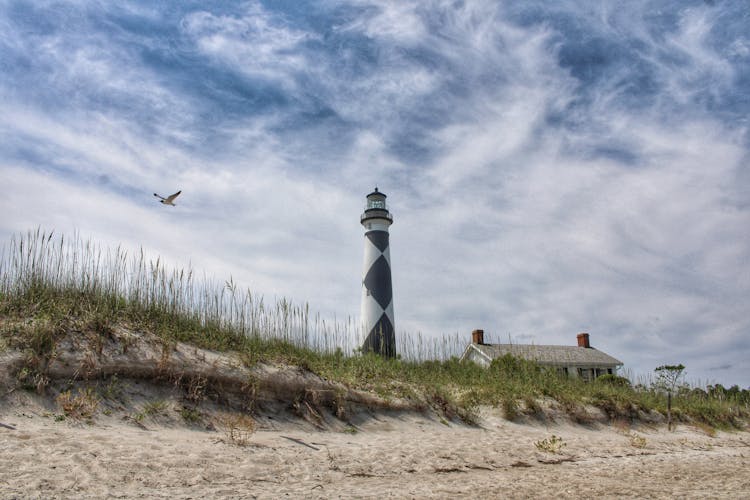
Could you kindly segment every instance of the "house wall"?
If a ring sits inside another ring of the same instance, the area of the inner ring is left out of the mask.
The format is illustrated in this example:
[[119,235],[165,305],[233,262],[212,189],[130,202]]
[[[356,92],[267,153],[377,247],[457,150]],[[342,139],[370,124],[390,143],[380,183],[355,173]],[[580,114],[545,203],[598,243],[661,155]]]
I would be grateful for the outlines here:
[[568,376],[582,378],[582,379],[591,381],[605,374],[616,374],[617,370],[617,367],[602,368],[598,367],[582,366],[572,366],[564,367]]
[[550,364],[539,362],[538,364],[543,367],[554,369],[562,375],[566,375],[569,377],[574,377],[581,378],[585,380],[593,380],[605,374],[616,374],[617,366],[604,368],[598,367],[593,367],[585,365],[575,365],[561,366],[554,364]]
[[[593,380],[602,375],[610,373],[617,374],[617,367],[615,366],[605,368],[597,367],[593,367],[585,365],[573,365],[563,366],[539,363],[540,366],[545,366],[557,370],[560,374],[565,374],[570,377],[579,377],[585,380]],[[469,349],[466,353],[464,359],[476,363],[485,368],[490,367],[490,361],[484,356],[475,350]]]
[[466,359],[475,363],[476,363],[485,368],[489,368],[490,364],[487,359],[476,351],[472,349],[467,354]]

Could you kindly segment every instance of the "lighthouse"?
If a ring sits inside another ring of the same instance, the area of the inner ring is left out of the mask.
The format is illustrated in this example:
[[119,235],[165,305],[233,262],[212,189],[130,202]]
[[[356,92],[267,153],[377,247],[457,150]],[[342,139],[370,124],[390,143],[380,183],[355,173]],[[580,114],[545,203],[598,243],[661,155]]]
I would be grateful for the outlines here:
[[393,223],[393,219],[386,206],[386,195],[376,189],[366,197],[366,208],[360,219],[365,231],[365,240],[361,309],[361,323],[365,337],[362,347],[362,352],[372,352],[388,357],[396,356],[394,318],[392,296],[392,287],[389,242],[389,227]]

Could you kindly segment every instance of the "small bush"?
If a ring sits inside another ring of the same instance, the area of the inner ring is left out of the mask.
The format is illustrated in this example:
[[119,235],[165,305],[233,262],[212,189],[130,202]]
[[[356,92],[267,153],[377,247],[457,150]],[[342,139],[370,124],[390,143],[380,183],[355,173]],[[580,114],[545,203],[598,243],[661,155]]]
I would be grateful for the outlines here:
[[224,432],[227,442],[239,446],[245,446],[249,444],[249,441],[256,428],[256,424],[254,419],[247,415],[241,414],[224,414],[217,417],[217,427]]
[[29,342],[29,349],[35,354],[41,357],[48,357],[53,353],[56,344],[55,331],[45,325],[40,325],[34,330]]
[[135,423],[141,424],[146,417],[155,417],[165,413],[168,407],[168,403],[161,400],[154,401],[145,403],[140,411],[130,416]]
[[110,378],[108,382],[104,387],[102,391],[103,398],[111,400],[118,399],[122,396],[123,389],[121,382],[117,374],[113,374]]
[[505,419],[510,421],[514,420],[520,416],[520,412],[517,400],[512,396],[507,396],[502,401],[502,407],[504,414]]
[[143,407],[142,411],[145,416],[155,416],[166,412],[168,405],[167,401],[157,400],[158,401],[147,402]]
[[641,449],[645,447],[647,443],[646,438],[643,437],[636,434],[628,434],[631,446],[637,448]]
[[22,389],[29,391],[35,391],[40,394],[42,394],[49,383],[49,378],[35,369],[27,367],[22,367],[16,375],[17,380],[18,380]]
[[193,408],[184,407],[180,410],[180,414],[183,420],[188,423],[193,424],[200,422],[202,418],[200,412]]
[[630,380],[625,377],[619,376],[612,374],[606,374],[597,378],[595,382],[598,384],[602,385],[606,384],[614,387],[625,388],[631,388],[631,384]]
[[78,419],[89,418],[93,416],[97,409],[99,404],[99,400],[92,388],[88,388],[83,391],[79,390],[77,396],[72,396],[70,391],[66,391],[59,394],[56,400],[66,416],[71,418]]
[[535,397],[531,396],[524,397],[525,409],[525,413],[536,417],[543,416],[544,412],[538,401]]
[[534,443],[537,449],[546,452],[556,454],[561,452],[562,448],[566,446],[562,438],[557,436],[553,434],[552,436],[543,440],[538,441]]

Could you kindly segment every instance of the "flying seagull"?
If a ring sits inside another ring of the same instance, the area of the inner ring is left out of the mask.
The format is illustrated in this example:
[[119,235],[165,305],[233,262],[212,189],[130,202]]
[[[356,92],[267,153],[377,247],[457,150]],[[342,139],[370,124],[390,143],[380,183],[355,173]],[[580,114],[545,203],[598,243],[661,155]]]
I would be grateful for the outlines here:
[[167,205],[176,206],[173,202],[175,198],[179,195],[180,195],[181,191],[179,191],[165,198],[155,193],[154,194],[155,197],[159,198],[161,203]]

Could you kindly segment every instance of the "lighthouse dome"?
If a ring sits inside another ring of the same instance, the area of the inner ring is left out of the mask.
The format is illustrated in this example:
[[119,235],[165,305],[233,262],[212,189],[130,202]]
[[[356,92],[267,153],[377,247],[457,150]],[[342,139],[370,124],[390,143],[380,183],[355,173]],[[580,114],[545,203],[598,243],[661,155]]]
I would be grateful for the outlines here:
[[385,200],[387,196],[383,193],[379,191],[377,187],[375,187],[374,191],[367,195],[367,204],[366,209],[375,209],[386,210],[386,202]]
[[386,194],[379,191],[377,187],[375,187],[374,191],[367,195],[366,200],[366,204],[364,212],[361,216],[361,221],[364,225],[365,221],[375,219],[381,219],[390,223],[392,223],[393,219],[387,208],[386,201]]

